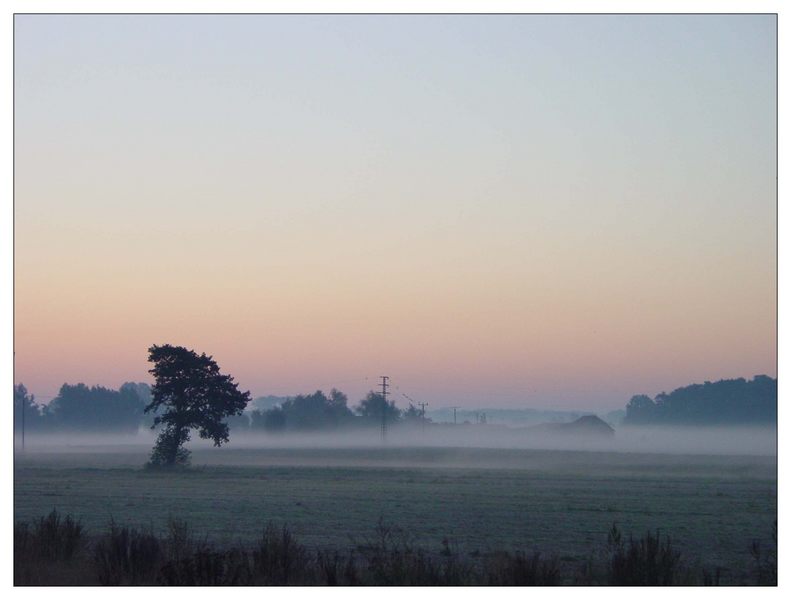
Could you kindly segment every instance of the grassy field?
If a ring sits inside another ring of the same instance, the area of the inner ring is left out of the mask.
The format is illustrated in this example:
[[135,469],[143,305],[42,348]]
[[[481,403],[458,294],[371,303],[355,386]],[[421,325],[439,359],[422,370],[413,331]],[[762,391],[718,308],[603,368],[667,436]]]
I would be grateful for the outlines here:
[[607,531],[615,521],[623,531],[641,535],[648,529],[670,534],[686,560],[701,567],[724,568],[724,581],[739,582],[752,569],[751,544],[755,538],[768,543],[776,516],[776,460],[772,457],[681,456],[523,450],[373,448],[335,449],[198,449],[193,456],[194,467],[186,472],[166,473],[143,470],[147,448],[131,446],[123,449],[94,448],[28,453],[16,463],[14,497],[16,520],[27,520],[46,514],[53,508],[81,519],[89,532],[104,529],[110,520],[163,531],[170,516],[187,521],[196,533],[218,543],[246,542],[258,537],[266,523],[288,524],[304,545],[320,548],[350,548],[370,540],[379,518],[404,530],[417,545],[440,552],[444,538],[464,554],[483,555],[499,550],[537,550],[558,556],[567,569],[582,563],[606,544]]

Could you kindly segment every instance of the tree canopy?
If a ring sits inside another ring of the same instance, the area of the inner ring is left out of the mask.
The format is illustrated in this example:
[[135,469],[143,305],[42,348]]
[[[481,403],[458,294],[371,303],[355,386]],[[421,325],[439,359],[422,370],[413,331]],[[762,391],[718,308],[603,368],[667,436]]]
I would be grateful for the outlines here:
[[151,401],[145,408],[145,412],[157,412],[152,427],[162,427],[152,453],[151,462],[156,465],[170,465],[188,462],[189,453],[183,446],[190,438],[191,431],[195,428],[202,439],[211,439],[217,447],[229,440],[228,417],[242,414],[250,398],[250,392],[241,392],[231,376],[222,374],[212,357],[181,347],[166,344],[149,348],[149,361],[154,365],[150,372],[156,381],[151,389]]
[[645,395],[633,396],[627,405],[624,424],[633,425],[687,424],[692,425],[738,425],[775,423],[777,419],[777,380],[764,375],[757,375],[750,382],[742,378],[697,384],[679,388],[670,393],[660,393],[653,400]]
[[252,427],[264,429],[268,431],[281,431],[285,430],[308,431],[334,429],[350,423],[354,420],[354,414],[348,407],[348,397],[342,392],[333,388],[328,395],[319,390],[311,394],[302,394],[284,399],[281,404],[264,411],[253,411]]
[[393,400],[385,402],[382,394],[372,391],[367,394],[366,398],[362,400],[356,409],[357,413],[367,421],[381,423],[383,412],[385,413],[385,419],[388,424],[398,422],[401,418],[401,410],[397,408]]
[[57,395],[46,408],[44,412],[51,428],[64,430],[125,432],[130,433],[137,432],[145,405],[135,391],[127,388],[118,391],[99,386],[90,387],[80,383],[75,385],[64,384]]
[[26,387],[22,384],[14,385],[14,426],[15,430],[21,430],[23,421],[26,429],[33,431],[40,429],[42,416],[41,409],[35,401],[35,395],[29,394]]

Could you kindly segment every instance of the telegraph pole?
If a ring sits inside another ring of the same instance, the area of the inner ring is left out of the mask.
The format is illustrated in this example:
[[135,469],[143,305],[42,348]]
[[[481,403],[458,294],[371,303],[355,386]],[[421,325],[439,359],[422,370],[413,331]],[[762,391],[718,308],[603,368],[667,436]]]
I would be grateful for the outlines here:
[[454,406],[452,407],[448,407],[453,409],[454,421],[453,421],[455,426],[457,423],[457,414],[456,410],[461,407]]
[[421,407],[421,419],[422,429],[425,430],[425,425],[426,421],[425,414],[425,407],[429,404],[426,402],[420,402],[418,403]]
[[382,441],[384,442],[386,438],[386,431],[387,427],[386,420],[387,404],[388,384],[389,376],[381,376],[381,384],[382,392],[381,392],[383,400],[382,409],[382,414],[381,431]]
[[20,395],[21,409],[21,417],[22,435],[21,439],[22,443],[22,451],[24,454],[25,448],[25,404],[24,402],[25,398]]

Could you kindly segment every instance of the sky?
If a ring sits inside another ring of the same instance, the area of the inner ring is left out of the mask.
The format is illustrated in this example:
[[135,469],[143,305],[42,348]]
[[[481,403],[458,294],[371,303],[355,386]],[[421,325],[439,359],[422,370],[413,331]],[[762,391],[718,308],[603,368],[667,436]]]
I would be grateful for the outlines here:
[[141,16],[16,15],[15,20],[15,379],[46,403],[64,382],[117,386],[126,381],[150,381],[147,347],[168,342],[208,353],[252,395],[285,395],[339,387],[355,402],[384,375],[392,377],[398,404],[407,404],[403,393],[436,409],[443,406],[593,409],[623,407],[633,394],[657,394],[692,382],[776,373],[776,18],[770,15],[576,16]]

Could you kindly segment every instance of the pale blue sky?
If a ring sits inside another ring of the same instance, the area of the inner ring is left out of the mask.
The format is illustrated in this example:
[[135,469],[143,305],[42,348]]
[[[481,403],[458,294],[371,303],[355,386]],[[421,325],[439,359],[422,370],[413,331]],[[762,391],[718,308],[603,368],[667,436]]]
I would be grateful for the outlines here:
[[654,393],[695,381],[775,372],[776,20],[765,16],[21,16],[15,19],[17,378],[44,396],[68,380],[115,385],[127,379],[145,379],[145,346],[155,342],[184,343],[213,354],[253,393],[310,391],[317,383],[388,372],[436,403],[576,407],[621,406],[632,393]]

